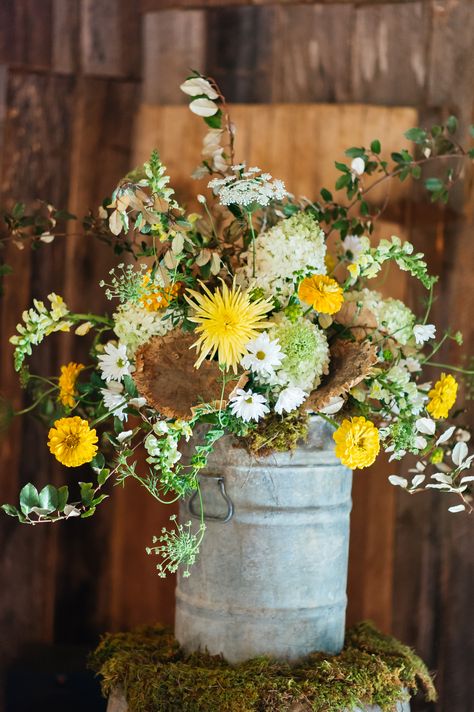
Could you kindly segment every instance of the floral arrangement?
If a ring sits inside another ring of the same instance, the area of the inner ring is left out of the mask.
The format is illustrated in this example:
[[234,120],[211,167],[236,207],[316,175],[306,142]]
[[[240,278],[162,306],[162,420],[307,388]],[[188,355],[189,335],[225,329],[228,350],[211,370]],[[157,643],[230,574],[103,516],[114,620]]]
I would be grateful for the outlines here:
[[[157,151],[143,166],[125,176],[97,213],[84,220],[85,231],[108,241],[123,259],[101,284],[112,303],[110,315],[72,313],[59,295],[49,294],[49,305],[37,300],[23,316],[12,339],[15,367],[33,402],[26,410],[34,412],[50,427],[47,445],[52,455],[68,469],[90,464],[95,477],[77,483],[78,495],[71,498],[69,487],[48,485],[39,492],[32,483],[21,489],[19,506],[3,505],[4,512],[30,525],[92,515],[107,496],[103,485],[135,479],[159,502],[173,502],[199,490],[199,476],[217,439],[231,433],[258,456],[275,449],[290,449],[306,434],[310,413],[333,425],[335,454],[351,470],[369,467],[383,450],[395,461],[411,455],[417,458],[405,477],[390,475],[390,482],[413,494],[433,488],[459,499],[448,510],[471,512],[473,475],[466,473],[474,459],[468,452],[469,432],[454,419],[458,387],[454,372],[468,380],[473,371],[436,362],[435,355],[447,339],[462,344],[460,333],[448,331],[436,342],[436,327],[430,321],[435,283],[420,252],[394,236],[373,244],[374,223],[383,209],[369,205],[367,195],[375,183],[409,177],[423,180],[433,200],[445,201],[461,167],[474,156],[454,139],[458,127],[454,117],[430,130],[410,129],[405,136],[415,144],[416,156],[405,149],[392,155],[392,164],[382,158],[380,141],[347,150],[348,163],[335,163],[340,175],[334,189],[344,197],[338,202],[326,187],[315,202],[293,197],[282,182],[259,168],[234,160],[234,129],[224,97],[214,81],[194,72],[180,87],[190,98],[190,111],[203,118],[208,128],[195,178],[208,177],[208,195],[198,194],[199,212],[187,212],[178,202]],[[57,375],[31,374],[27,363],[33,349],[53,332],[70,331],[90,341],[90,362],[64,364]],[[183,564],[186,572],[196,557],[205,529],[202,510],[199,529],[175,521],[157,537],[147,552],[159,555],[158,571],[161,576]],[[426,291],[426,302],[418,315],[400,300],[385,297],[369,284],[390,262],[420,281]],[[48,216],[27,215],[22,205],[4,220],[14,241],[52,242],[58,213],[48,205]],[[423,177],[423,164],[449,157],[443,178]],[[192,455],[183,458],[179,447],[195,435]],[[442,369],[434,382],[423,377],[424,366]],[[145,463],[137,456],[144,447]]]

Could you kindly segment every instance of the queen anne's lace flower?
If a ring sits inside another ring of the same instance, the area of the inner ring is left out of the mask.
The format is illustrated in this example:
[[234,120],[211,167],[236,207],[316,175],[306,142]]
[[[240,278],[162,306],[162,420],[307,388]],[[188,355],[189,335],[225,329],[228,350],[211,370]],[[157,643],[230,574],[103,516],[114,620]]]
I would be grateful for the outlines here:
[[225,178],[211,180],[208,185],[219,198],[221,204],[227,206],[234,204],[244,207],[248,207],[255,204],[263,207],[269,205],[272,200],[282,200],[288,195],[283,181],[272,178],[271,174],[261,172],[259,168],[252,168],[245,170],[245,165],[233,166],[233,174]]
[[259,235],[256,241],[256,277],[252,278],[252,254],[246,256],[247,264],[236,272],[237,280],[251,287],[258,287],[268,294],[284,299],[294,292],[294,283],[297,279],[295,274],[326,274],[326,266],[325,261],[326,251],[325,236],[317,221],[309,213],[301,212],[289,218],[280,221],[273,227]]

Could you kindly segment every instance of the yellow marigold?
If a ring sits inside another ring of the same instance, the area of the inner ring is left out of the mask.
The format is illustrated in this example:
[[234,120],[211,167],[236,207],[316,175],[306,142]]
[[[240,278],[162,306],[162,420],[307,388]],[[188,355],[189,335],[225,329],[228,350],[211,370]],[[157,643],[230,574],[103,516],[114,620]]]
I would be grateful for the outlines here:
[[71,362],[66,365],[61,366],[61,371],[59,379],[59,392],[58,399],[62,404],[64,406],[72,408],[75,404],[75,397],[77,394],[76,383],[79,373],[86,367],[82,364],[78,364],[74,362]]
[[56,458],[59,462],[68,467],[77,467],[91,461],[95,455],[98,449],[96,444],[98,440],[95,429],[91,429],[87,421],[75,416],[76,417],[62,418],[57,420],[49,431],[48,438],[48,446],[50,451]]
[[312,306],[315,311],[326,314],[334,314],[338,312],[342,306],[344,300],[343,291],[341,287],[336,280],[326,275],[315,274],[310,277],[304,278],[299,285],[298,292],[298,296],[300,300]]
[[[178,294],[181,286],[180,281],[165,287],[161,287],[157,286],[155,291],[146,294],[141,300],[142,305],[150,312],[154,312],[164,308],[168,307],[170,303]],[[146,273],[143,279],[143,286],[147,286],[150,281],[150,274]]]
[[186,299],[194,311],[188,319],[197,324],[196,333],[201,335],[193,345],[200,355],[195,365],[197,369],[208,354],[212,359],[217,352],[219,364],[237,371],[237,366],[245,353],[247,343],[256,337],[260,331],[270,325],[265,320],[267,313],[273,308],[273,304],[262,299],[251,301],[247,293],[234,285],[230,288],[222,281],[222,286],[212,293],[205,285],[201,285],[205,294],[192,290],[187,290],[195,298],[194,302],[185,294]]
[[446,418],[455,402],[457,396],[458,384],[453,376],[442,373],[440,378],[429,392],[429,402],[427,406],[427,410],[435,419]]
[[349,420],[346,418],[332,436],[336,444],[335,453],[340,460],[342,464],[352,469],[361,469],[369,466],[375,461],[380,449],[379,433],[374,424],[363,417],[354,417]]

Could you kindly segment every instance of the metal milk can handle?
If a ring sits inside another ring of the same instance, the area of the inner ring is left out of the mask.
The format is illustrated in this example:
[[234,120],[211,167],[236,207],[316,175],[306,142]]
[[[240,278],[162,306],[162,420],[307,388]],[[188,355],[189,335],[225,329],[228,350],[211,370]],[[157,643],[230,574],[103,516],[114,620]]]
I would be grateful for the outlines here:
[[[228,522],[232,517],[234,513],[234,505],[226,491],[225,486],[225,478],[219,475],[205,475],[206,479],[214,480],[218,485],[220,493],[227,505],[227,512],[224,516],[208,515],[204,512],[204,521],[218,521],[222,523]],[[191,516],[197,519],[201,519],[201,515],[193,508],[198,494],[197,489],[192,495],[188,501],[188,511]]]

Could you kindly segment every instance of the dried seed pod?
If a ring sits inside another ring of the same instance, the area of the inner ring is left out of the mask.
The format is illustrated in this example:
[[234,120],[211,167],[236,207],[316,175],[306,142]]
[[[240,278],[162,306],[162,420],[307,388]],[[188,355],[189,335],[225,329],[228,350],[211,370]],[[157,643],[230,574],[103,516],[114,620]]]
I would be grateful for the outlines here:
[[324,378],[320,386],[311,393],[304,405],[305,409],[316,412],[327,406],[333,397],[342,395],[348,392],[370,374],[373,366],[377,360],[375,347],[369,342],[355,342],[338,340],[330,348],[330,357],[329,374]]
[[[136,368],[133,377],[140,395],[146,398],[148,404],[164,416],[172,418],[191,419],[194,409],[201,404],[211,403],[214,410],[216,400],[219,404],[222,393],[222,374],[216,361],[205,360],[197,370],[194,366],[196,355],[190,348],[197,337],[193,334],[174,329],[163,337],[155,336],[136,352]],[[224,390],[222,408],[237,387],[243,387],[242,376],[238,382],[232,380],[227,383]]]

